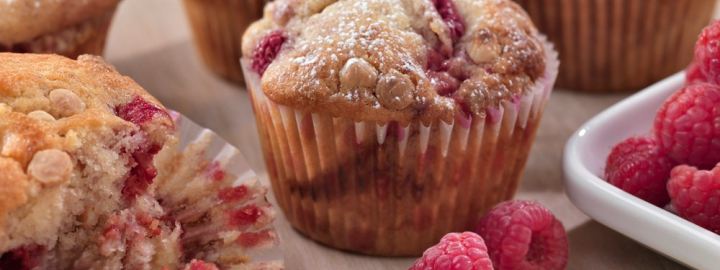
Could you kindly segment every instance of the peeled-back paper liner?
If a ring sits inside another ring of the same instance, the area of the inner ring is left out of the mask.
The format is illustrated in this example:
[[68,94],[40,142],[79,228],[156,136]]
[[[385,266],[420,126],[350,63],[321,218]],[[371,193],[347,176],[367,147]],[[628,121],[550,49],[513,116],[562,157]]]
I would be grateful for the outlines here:
[[[171,115],[175,122],[178,132],[179,142],[177,147],[178,152],[197,151],[190,148],[199,147],[209,162],[220,165],[218,167],[228,175],[236,177],[233,186],[244,185],[250,186],[261,185],[267,185],[262,182],[258,183],[259,179],[257,175],[251,170],[248,163],[238,149],[233,146],[212,131],[198,125],[188,118],[172,110]],[[280,246],[280,240],[272,223],[261,229],[268,229],[275,233],[276,237],[272,244],[243,250],[243,254],[249,257],[250,261],[243,265],[247,267],[241,269],[282,269],[284,258]],[[262,196],[253,200],[269,204],[265,196]]]
[[545,74],[522,96],[510,101],[504,101],[496,108],[488,109],[486,118],[476,118],[448,123],[439,120],[427,126],[416,120],[405,126],[400,126],[397,122],[381,123],[370,121],[356,122],[350,119],[323,114],[306,112],[275,103],[263,95],[258,74],[250,69],[249,60],[241,60],[253,103],[267,168],[277,200],[291,224],[301,232],[315,240],[337,248],[371,254],[396,256],[403,255],[418,255],[447,232],[471,229],[482,213],[499,202],[511,198],[515,192],[545,104],[553,87],[558,67],[557,54],[543,36],[547,62]]

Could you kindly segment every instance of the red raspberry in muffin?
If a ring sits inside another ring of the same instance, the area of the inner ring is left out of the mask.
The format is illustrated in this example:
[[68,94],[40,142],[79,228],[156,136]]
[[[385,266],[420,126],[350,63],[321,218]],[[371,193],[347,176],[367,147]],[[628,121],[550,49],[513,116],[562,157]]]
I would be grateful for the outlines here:
[[627,192],[635,196],[653,204],[661,207],[667,204],[669,200],[666,188],[666,184],[670,176],[670,172],[673,167],[673,162],[661,151],[658,143],[654,138],[648,137],[633,137],[623,141],[615,146],[608,157],[605,167],[605,177],[606,181]]
[[695,46],[694,59],[698,66],[701,74],[706,80],[708,82],[715,84],[720,84],[720,21],[715,21],[704,28],[697,41]]
[[673,169],[667,186],[673,208],[682,217],[698,225],[716,233],[720,234],[720,163],[715,168],[709,171],[701,170],[691,166],[683,165],[678,166]]
[[562,225],[549,210],[536,202],[530,201],[508,201],[499,204],[492,209],[486,216],[482,218],[476,231],[485,240],[495,269],[501,270],[510,269],[535,269],[556,270],[565,269],[568,258],[568,242],[566,233]]
[[670,156],[677,163],[695,166],[706,169],[711,168],[720,161],[720,105],[720,87],[709,83],[696,83],[685,87],[666,100],[657,113],[654,125],[654,132],[660,144],[661,149]]
[[261,75],[263,74],[272,61],[276,58],[280,51],[287,38],[285,34],[282,30],[276,30],[269,33],[261,39],[257,46],[253,52],[252,59],[252,68]]
[[462,233],[449,233],[442,238],[439,243],[432,247],[428,248],[409,270],[463,270],[467,269],[484,270],[493,270],[492,262],[489,257],[487,248],[482,238],[478,235],[472,232],[464,232]]
[[465,31],[465,25],[452,0],[432,0],[433,3],[438,12],[447,25],[450,30],[451,36],[453,41],[457,41],[461,37],[462,37]]

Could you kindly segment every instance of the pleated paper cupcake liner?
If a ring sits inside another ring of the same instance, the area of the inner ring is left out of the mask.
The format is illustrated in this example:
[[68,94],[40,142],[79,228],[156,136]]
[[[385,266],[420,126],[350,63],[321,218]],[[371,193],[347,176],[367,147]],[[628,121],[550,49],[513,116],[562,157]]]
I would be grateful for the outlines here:
[[238,59],[242,58],[241,45],[241,38],[244,31],[253,21],[260,19],[266,0],[184,0],[185,7],[193,33],[195,44],[202,59],[211,71],[236,83],[243,84],[243,74]]
[[716,1],[712,0],[515,0],[528,12],[537,26],[558,48],[562,62],[557,87],[586,92],[615,92],[639,90],[686,67],[692,59],[694,45],[701,30],[710,20]]
[[181,242],[186,261],[192,258],[214,262],[224,269],[260,269],[264,270],[283,269],[283,256],[279,246],[280,241],[273,225],[275,211],[266,198],[268,187],[261,183],[239,151],[213,132],[198,125],[181,115],[173,113],[179,133],[179,141],[173,150],[161,152],[156,159],[159,174],[156,180],[157,186],[155,191],[168,215],[182,226]]
[[511,198],[515,193],[545,104],[552,89],[558,66],[557,55],[551,46],[547,45],[547,71],[526,94],[512,101],[504,101],[498,108],[488,109],[488,117],[464,119],[459,116],[452,124],[439,121],[427,125],[415,120],[404,127],[396,122],[382,123],[369,121],[357,122],[350,119],[318,113],[310,113],[277,104],[266,97],[261,89],[257,74],[250,71],[247,59],[243,62],[255,112],[267,169],[277,199],[287,218],[296,229],[310,238],[335,248],[368,254],[390,256],[417,256],[448,232],[472,229],[481,214],[499,202]]

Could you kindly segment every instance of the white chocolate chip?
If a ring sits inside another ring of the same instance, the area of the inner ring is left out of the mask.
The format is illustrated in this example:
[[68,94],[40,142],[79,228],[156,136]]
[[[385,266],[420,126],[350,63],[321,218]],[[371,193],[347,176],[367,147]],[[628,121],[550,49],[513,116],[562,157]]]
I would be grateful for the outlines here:
[[60,183],[67,181],[71,173],[73,165],[70,156],[65,152],[55,149],[50,149],[36,152],[28,166],[28,175],[34,179],[44,184],[48,185]]
[[41,110],[37,110],[27,114],[28,116],[32,118],[40,121],[51,122],[55,121],[56,119],[51,115],[45,111]]
[[362,58],[352,58],[348,60],[340,71],[340,81],[342,89],[353,89],[358,87],[369,88],[374,88],[377,82],[378,72],[372,65]]
[[385,107],[395,110],[402,110],[411,104],[413,97],[414,85],[410,78],[406,75],[392,69],[389,73],[383,75],[379,80],[376,90],[376,94],[380,103]]
[[23,152],[25,145],[21,137],[15,133],[9,132],[3,135],[2,142],[0,145],[0,154],[4,156],[14,156],[22,152]]
[[67,117],[81,112],[85,110],[85,104],[78,95],[71,91],[66,89],[55,89],[49,93],[49,98],[54,110],[62,117]]
[[495,39],[494,35],[490,32],[486,30],[480,30],[473,38],[466,48],[466,51],[469,57],[474,63],[479,64],[486,63],[498,57],[500,52],[500,48]]

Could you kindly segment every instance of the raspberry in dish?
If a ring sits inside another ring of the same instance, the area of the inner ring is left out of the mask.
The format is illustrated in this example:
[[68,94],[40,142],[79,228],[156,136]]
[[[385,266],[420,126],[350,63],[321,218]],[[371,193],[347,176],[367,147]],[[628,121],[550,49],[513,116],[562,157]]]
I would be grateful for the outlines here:
[[605,167],[605,178],[608,182],[629,193],[648,202],[661,207],[665,206],[669,201],[666,186],[669,176],[674,164],[660,148],[659,143],[653,137],[632,137],[623,141],[615,146],[608,157]]
[[686,83],[690,84],[695,83],[703,82],[707,82],[705,75],[701,72],[699,64],[696,62],[692,62],[686,69]]
[[86,1],[64,0],[51,1],[45,0],[12,0],[8,1],[0,1],[0,42],[0,52],[33,53],[54,53],[74,58],[82,54],[102,55],[104,48],[107,34],[119,0],[92,0]]
[[659,141],[662,150],[677,163],[695,166],[705,169],[711,168],[720,161],[720,107],[716,106],[720,103],[720,87],[716,85],[707,83],[695,83],[684,87],[666,100],[657,113],[654,124],[654,132]]
[[382,0],[314,1],[277,0],[268,4],[264,18],[249,27],[243,37],[243,65],[256,116],[266,166],[280,205],[294,228],[317,241],[340,249],[369,254],[397,256],[419,255],[448,232],[469,230],[487,208],[514,195],[547,98],[552,88],[557,70],[556,54],[523,11],[512,1],[439,0],[427,1]]
[[464,232],[462,233],[450,233],[444,236],[438,244],[426,250],[421,258],[417,260],[408,270],[460,270],[464,269],[489,270],[493,269],[492,263],[489,257],[487,248],[482,238],[474,232]]
[[494,266],[496,270],[515,269],[535,269],[556,270],[565,269],[568,259],[568,242],[566,233],[562,225],[548,209],[536,202],[530,201],[507,201],[497,205],[482,218],[476,232],[484,239]]
[[234,187],[235,176],[224,170],[223,164],[207,161],[203,151],[208,148],[207,139],[199,140],[180,150],[175,123],[166,109],[132,80],[119,74],[98,57],[80,56],[77,61],[55,55],[0,53],[0,138],[0,216],[0,269],[163,269],[180,269],[194,259],[203,260],[208,268],[213,265],[219,268],[242,267],[246,269],[278,269],[282,266],[254,260],[255,256],[248,253],[261,254],[264,247],[273,245],[278,240],[269,222],[273,219],[273,211],[265,199],[266,188],[250,180]]
[[[696,65],[700,76],[687,77],[689,79],[702,77],[706,83],[720,84],[720,21],[715,21],[705,27],[699,36],[695,46],[695,48],[693,64]],[[690,76],[694,70],[690,69],[691,73],[687,74]]]
[[694,167],[685,165],[681,165],[674,168],[667,186],[672,202],[673,209],[682,217],[698,225],[716,233],[720,235],[720,166],[717,166],[711,170],[699,170]]

